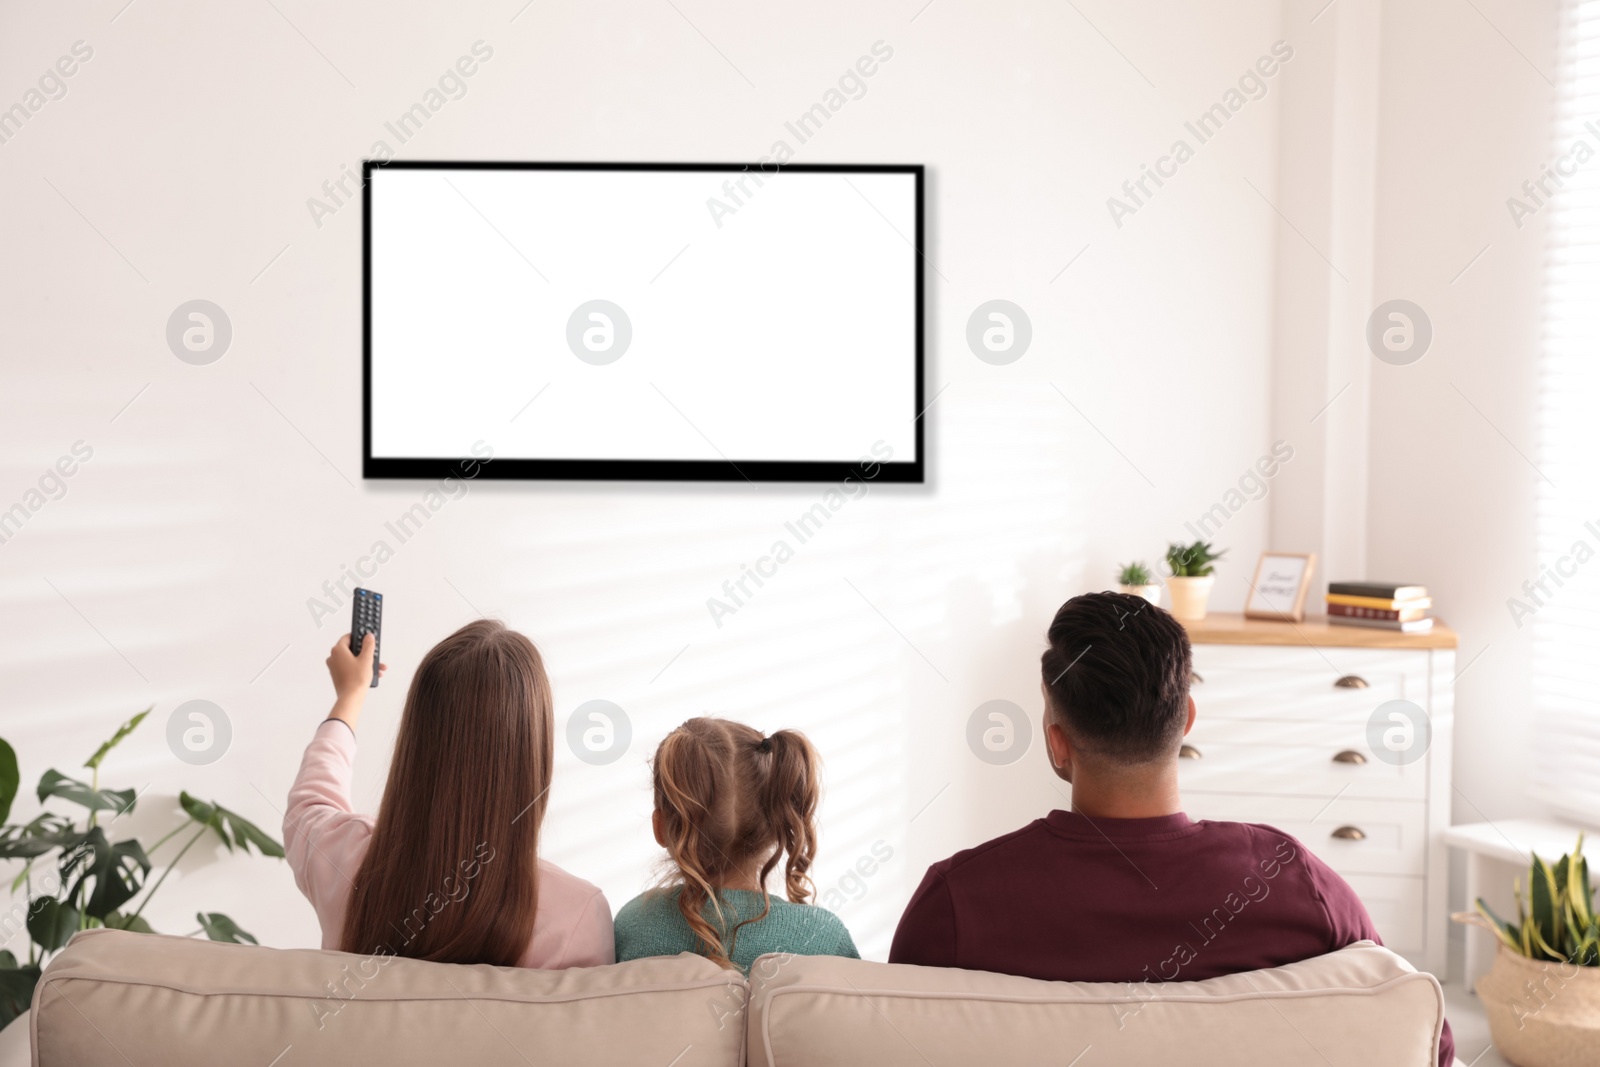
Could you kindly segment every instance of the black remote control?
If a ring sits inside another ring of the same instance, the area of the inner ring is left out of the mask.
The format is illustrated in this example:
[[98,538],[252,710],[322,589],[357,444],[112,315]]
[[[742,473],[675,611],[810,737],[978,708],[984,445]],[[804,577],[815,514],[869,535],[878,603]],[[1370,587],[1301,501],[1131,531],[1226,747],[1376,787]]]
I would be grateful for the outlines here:
[[356,588],[352,603],[352,620],[350,638],[351,652],[359,657],[364,635],[370,632],[374,637],[373,669],[371,687],[376,687],[379,683],[378,663],[381,643],[382,595],[366,589]]

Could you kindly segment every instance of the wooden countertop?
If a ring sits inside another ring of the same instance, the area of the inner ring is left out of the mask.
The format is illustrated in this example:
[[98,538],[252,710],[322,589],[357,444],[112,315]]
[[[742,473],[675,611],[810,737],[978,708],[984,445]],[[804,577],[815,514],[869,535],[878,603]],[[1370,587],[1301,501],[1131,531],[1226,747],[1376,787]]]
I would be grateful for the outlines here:
[[1456,649],[1459,639],[1455,632],[1438,620],[1429,632],[1409,633],[1366,627],[1329,624],[1326,615],[1309,615],[1301,623],[1248,619],[1238,613],[1210,613],[1202,620],[1181,620],[1194,644],[1208,644],[1270,646],[1317,646],[1404,649]]

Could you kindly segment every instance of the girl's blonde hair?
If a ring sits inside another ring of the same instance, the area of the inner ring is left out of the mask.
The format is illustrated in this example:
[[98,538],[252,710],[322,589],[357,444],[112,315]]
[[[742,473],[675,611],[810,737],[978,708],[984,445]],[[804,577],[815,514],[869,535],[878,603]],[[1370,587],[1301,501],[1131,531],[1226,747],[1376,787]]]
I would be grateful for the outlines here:
[[[767,737],[745,724],[701,716],[683,723],[662,741],[652,763],[654,801],[663,841],[674,870],[671,880],[678,888],[681,913],[699,941],[701,954],[725,967],[733,967],[729,954],[740,927],[766,917],[770,910],[766,880],[784,856],[785,895],[790,902],[807,903],[815,892],[809,873],[816,851],[815,814],[819,798],[819,757],[807,738],[796,730],[781,730]],[[726,948],[720,935],[721,909],[714,888],[718,881],[762,859],[759,878],[763,901],[762,914],[740,922],[729,933]],[[708,902],[719,921],[715,927],[703,913]]]

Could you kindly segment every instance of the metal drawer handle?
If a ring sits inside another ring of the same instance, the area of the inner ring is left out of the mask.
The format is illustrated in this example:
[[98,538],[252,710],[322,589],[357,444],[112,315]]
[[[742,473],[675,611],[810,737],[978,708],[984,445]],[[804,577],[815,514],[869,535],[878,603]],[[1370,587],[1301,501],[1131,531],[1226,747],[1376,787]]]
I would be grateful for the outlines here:
[[1344,675],[1335,681],[1334,686],[1338,688],[1355,689],[1364,689],[1369,687],[1369,683],[1363,678],[1357,675]]
[[1204,682],[1204,677],[1195,671],[1191,671],[1191,684],[1200,684]]
[[1335,839],[1360,841],[1365,839],[1367,835],[1359,828],[1355,826],[1347,825],[1338,828],[1332,831],[1331,837]]
[[1188,744],[1182,744],[1179,755],[1181,759],[1198,759],[1202,758],[1202,752],[1197,748]]
[[1332,758],[1333,762],[1358,765],[1367,763],[1367,757],[1359,751],[1346,749],[1336,754]]

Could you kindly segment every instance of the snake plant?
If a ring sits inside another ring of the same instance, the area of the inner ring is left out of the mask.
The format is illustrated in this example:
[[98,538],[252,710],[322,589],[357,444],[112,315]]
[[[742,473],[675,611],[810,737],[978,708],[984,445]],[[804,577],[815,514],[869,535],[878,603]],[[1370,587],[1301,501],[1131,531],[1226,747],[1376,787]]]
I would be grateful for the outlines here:
[[1515,885],[1519,921],[1514,924],[1503,920],[1479,897],[1475,908],[1499,939],[1510,951],[1530,959],[1556,961],[1583,966],[1600,966],[1600,921],[1594,910],[1587,862],[1582,853],[1583,837],[1580,832],[1574,851],[1552,864],[1536,855],[1531,857],[1526,898],[1519,880]]

